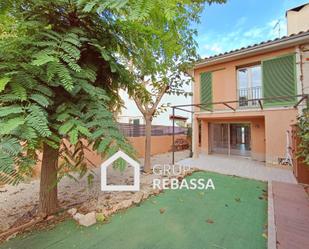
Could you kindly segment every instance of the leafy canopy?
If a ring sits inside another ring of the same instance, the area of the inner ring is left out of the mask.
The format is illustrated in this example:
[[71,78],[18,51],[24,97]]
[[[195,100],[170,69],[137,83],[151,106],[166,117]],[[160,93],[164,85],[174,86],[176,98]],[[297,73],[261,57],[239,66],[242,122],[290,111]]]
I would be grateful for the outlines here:
[[[84,153],[85,145],[89,143],[99,153],[112,154],[119,149],[132,153],[132,149],[118,130],[113,114],[122,104],[117,91],[121,88],[127,90],[129,94],[133,94],[138,86],[134,83],[139,75],[146,75],[155,78],[159,72],[163,76],[175,61],[181,61],[184,68],[197,57],[194,38],[195,30],[191,28],[191,22],[197,22],[205,1],[171,0],[137,0],[133,1],[119,0],[56,0],[52,1],[38,0],[0,0],[0,172],[0,181],[15,183],[20,180],[38,160],[37,153],[42,150],[42,144],[45,143],[59,150],[59,155],[63,160],[63,169],[73,166],[84,173],[86,169]],[[127,68],[127,61],[131,61],[137,69],[138,75]],[[74,151],[63,142],[65,138],[75,147]],[[211,1],[205,2],[225,2],[221,0]],[[169,81],[165,76],[164,81]]]

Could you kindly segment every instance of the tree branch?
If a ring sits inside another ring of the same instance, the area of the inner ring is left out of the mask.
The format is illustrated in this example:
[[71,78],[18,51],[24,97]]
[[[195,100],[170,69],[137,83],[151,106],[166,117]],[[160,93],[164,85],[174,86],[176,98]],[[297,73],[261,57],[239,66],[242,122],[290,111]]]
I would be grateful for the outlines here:
[[146,115],[147,111],[141,102],[139,98],[134,96],[133,99],[136,104],[136,105],[140,111],[143,115]]
[[157,96],[157,98],[153,104],[150,110],[152,115],[153,115],[156,109],[162,98],[164,94],[168,88],[168,85],[165,85],[161,90]]

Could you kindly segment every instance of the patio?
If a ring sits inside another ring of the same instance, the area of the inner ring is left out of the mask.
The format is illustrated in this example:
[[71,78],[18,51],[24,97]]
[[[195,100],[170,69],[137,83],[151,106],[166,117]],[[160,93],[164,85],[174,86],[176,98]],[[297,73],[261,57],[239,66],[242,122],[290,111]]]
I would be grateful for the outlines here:
[[293,170],[277,168],[266,166],[265,163],[260,162],[245,158],[237,156],[211,155],[202,154],[197,158],[187,158],[177,162],[177,164],[186,166],[195,167],[204,170],[223,174],[228,175],[233,175],[257,180],[268,181],[276,181],[290,183],[297,183],[292,171]]

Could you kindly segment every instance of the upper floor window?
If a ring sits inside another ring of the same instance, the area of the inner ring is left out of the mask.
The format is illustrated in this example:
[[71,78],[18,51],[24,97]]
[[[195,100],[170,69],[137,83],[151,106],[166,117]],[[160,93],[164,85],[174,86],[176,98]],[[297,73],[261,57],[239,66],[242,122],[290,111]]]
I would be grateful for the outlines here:
[[252,101],[248,101],[248,100],[253,99],[258,99],[262,97],[262,80],[261,65],[254,65],[254,66],[239,68],[237,70],[238,94],[239,106],[256,106],[259,102],[255,100]]

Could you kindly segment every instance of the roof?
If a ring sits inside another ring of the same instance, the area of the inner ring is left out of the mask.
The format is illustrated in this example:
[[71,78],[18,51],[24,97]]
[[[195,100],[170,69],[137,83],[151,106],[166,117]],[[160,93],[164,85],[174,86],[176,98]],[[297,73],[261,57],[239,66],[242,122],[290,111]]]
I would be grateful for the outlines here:
[[236,59],[242,55],[248,55],[260,51],[264,52],[268,50],[272,50],[299,44],[306,42],[309,42],[309,30],[305,31],[302,31],[296,34],[292,34],[288,36],[285,36],[271,40],[261,42],[261,43],[251,45],[219,54],[205,58],[196,62],[194,69],[199,68],[207,65],[219,63],[224,60],[231,59],[229,60]]
[[176,120],[181,120],[185,121],[189,118],[182,116],[176,115],[172,116],[174,115],[170,115],[169,119],[171,120],[175,119]]
[[304,3],[306,4],[303,4],[299,6],[293,8],[286,11],[286,13],[289,11],[299,11],[304,7],[308,5],[309,5],[309,3]]

